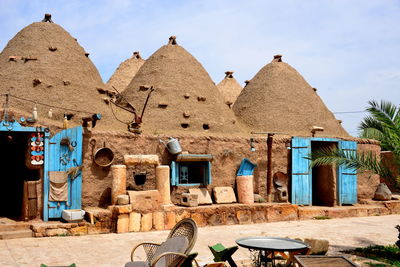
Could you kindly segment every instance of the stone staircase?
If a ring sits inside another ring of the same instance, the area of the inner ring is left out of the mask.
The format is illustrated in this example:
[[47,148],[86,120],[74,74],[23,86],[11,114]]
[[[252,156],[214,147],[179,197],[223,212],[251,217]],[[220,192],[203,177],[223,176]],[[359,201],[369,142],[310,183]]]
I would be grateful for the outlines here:
[[19,222],[6,218],[0,218],[0,240],[9,239],[22,238],[33,237],[33,234],[31,229],[30,228],[30,224],[25,222]]

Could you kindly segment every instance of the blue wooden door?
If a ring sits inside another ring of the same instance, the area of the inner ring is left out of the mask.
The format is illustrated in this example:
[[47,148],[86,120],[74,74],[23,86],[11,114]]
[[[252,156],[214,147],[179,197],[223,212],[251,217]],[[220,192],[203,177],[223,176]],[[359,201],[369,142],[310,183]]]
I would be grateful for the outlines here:
[[44,193],[44,211],[43,218],[46,222],[49,218],[60,218],[63,210],[66,209],[81,209],[81,201],[82,175],[80,170],[75,176],[69,175],[67,179],[68,183],[68,196],[66,201],[49,201],[49,196],[50,186],[49,175],[52,172],[65,172],[69,170],[73,167],[77,167],[82,165],[82,127],[80,126],[74,128],[66,129],[56,134],[51,138],[46,140],[45,157]]
[[[355,169],[346,167],[341,165],[339,167],[338,184],[339,204],[353,204],[357,203],[357,173]],[[346,153],[356,153],[357,149],[357,143],[352,141],[339,141],[339,149],[343,150]]]
[[311,149],[311,141],[309,138],[293,137],[292,140],[292,173],[291,196],[291,201],[293,204],[306,205],[312,205],[312,173],[309,167],[311,161],[305,158],[310,155]]

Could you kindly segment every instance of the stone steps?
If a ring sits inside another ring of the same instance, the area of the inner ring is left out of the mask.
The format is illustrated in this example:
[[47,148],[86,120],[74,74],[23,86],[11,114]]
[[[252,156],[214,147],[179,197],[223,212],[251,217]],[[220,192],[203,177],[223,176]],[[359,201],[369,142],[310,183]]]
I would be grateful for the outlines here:
[[0,224],[0,232],[12,231],[25,230],[29,230],[30,228],[30,224],[16,223],[11,223],[9,224]]
[[23,230],[5,231],[0,232],[0,240],[10,239],[23,238],[33,237],[33,234],[31,230],[30,229],[27,229]]
[[25,238],[29,237],[33,237],[33,233],[31,229],[31,227],[29,223],[20,221],[15,221],[11,219],[2,217],[1,219],[0,217],[0,240],[6,239]]

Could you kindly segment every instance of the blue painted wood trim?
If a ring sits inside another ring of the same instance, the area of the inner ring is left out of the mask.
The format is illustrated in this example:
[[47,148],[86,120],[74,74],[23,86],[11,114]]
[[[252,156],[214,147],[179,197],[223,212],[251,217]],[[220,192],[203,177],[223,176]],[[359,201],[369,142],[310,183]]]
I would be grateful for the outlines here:
[[[357,173],[356,169],[352,168],[348,168],[342,165],[338,169],[338,181],[337,185],[338,187],[338,195],[339,195],[338,199],[339,205],[346,204],[353,204],[357,203]],[[339,149],[345,150],[345,153],[357,153],[357,143],[353,141],[340,141],[339,144]]]
[[293,204],[304,205],[312,205],[312,175],[310,167],[310,160],[304,158],[310,155],[311,149],[311,142],[310,138],[294,137],[292,139],[292,176],[291,197],[291,201]]
[[[60,218],[63,210],[66,209],[81,209],[82,176],[81,171],[75,179],[68,178],[68,201],[62,201],[58,202],[48,201],[48,197],[50,184],[48,175],[49,171],[66,171],[70,168],[80,166],[82,163],[82,150],[83,134],[82,136],[83,129],[81,125],[80,127],[71,128],[61,131],[54,135],[47,143],[48,149],[46,149],[47,155],[46,168],[44,184],[45,193],[44,200],[44,217],[47,221],[50,218]],[[72,151],[69,150],[68,146],[61,146],[60,143],[62,139],[68,137],[71,142],[76,142],[76,145]]]

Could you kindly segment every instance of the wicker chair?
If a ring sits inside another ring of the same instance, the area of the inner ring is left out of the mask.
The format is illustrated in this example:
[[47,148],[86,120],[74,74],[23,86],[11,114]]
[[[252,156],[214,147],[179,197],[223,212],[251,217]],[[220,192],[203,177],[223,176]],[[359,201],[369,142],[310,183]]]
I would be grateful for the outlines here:
[[160,244],[149,242],[140,243],[133,248],[131,254],[131,261],[134,262],[134,256],[136,251],[142,246],[146,256],[146,261],[149,266],[155,266],[160,259],[164,257],[167,266],[178,266],[188,258],[188,255],[194,246],[197,238],[197,226],[195,222],[190,218],[186,218],[178,222],[173,228],[168,235],[167,240],[176,237],[182,236],[187,238],[188,244],[186,248],[183,253],[171,252],[164,253],[155,257],[158,248],[162,245]]

